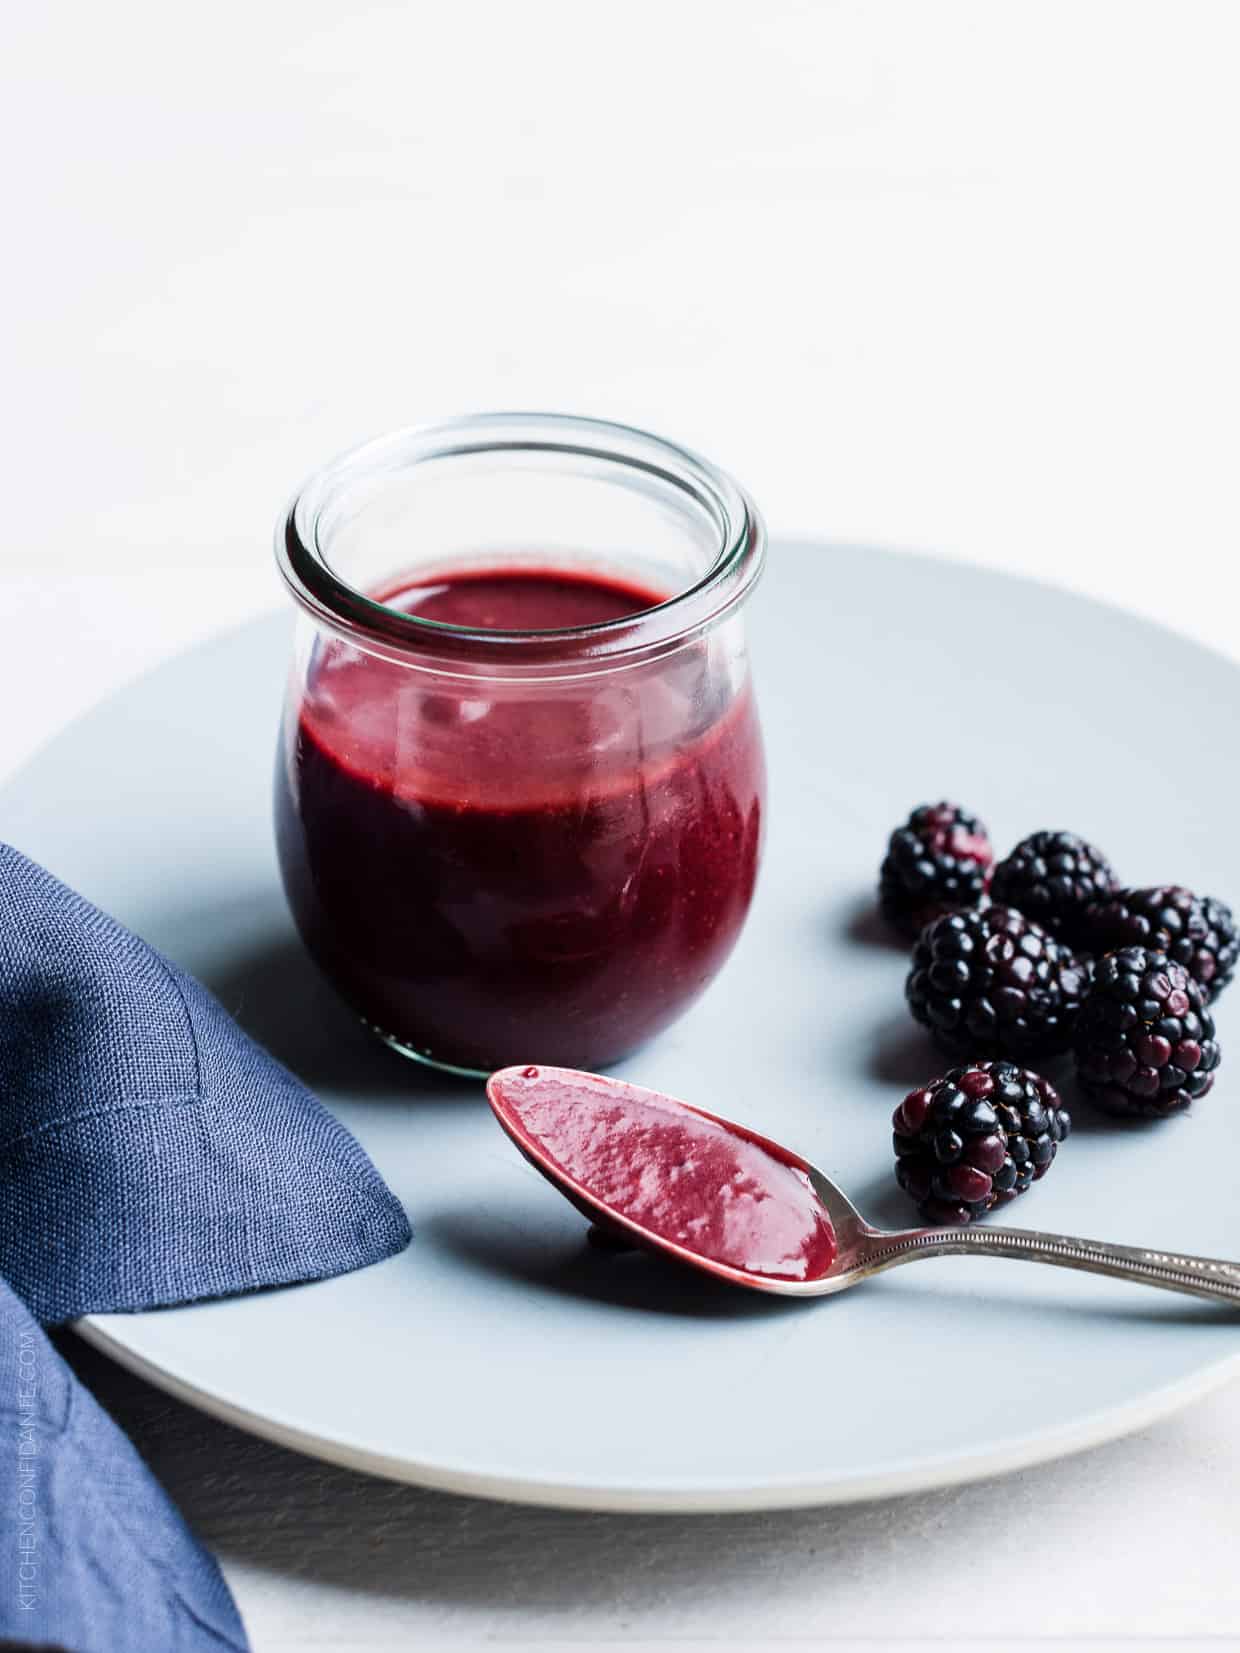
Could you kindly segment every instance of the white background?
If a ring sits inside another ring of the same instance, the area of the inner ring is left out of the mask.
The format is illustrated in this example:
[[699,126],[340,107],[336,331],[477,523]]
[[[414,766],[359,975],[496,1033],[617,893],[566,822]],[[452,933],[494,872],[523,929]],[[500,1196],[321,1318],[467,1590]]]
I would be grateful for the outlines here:
[[[0,768],[9,768],[97,696],[193,639],[280,601],[268,554],[273,517],[302,473],[341,447],[394,425],[484,407],[550,407],[628,419],[695,446],[736,471],[779,529],[899,544],[1038,575],[1128,604],[1239,658],[1240,6],[1224,1],[832,4],[554,3],[92,5],[10,7],[0,59],[4,492],[0,553]],[[482,1638],[820,1640],[888,1647],[1049,1635],[1096,1649],[1157,1636],[1240,1645],[1239,1389],[1135,1440],[974,1492],[845,1512],[709,1523],[539,1518],[386,1488],[259,1451],[228,1502],[183,1471],[228,1434],[141,1395],[130,1400],[135,1427],[162,1429],[160,1467],[225,1558],[258,1649],[431,1647]],[[353,1570],[314,1566],[314,1556],[353,1541]],[[961,1372],[910,1375],[910,1394],[944,1381],[986,1381]],[[269,1508],[284,1497],[284,1541],[272,1540]]]

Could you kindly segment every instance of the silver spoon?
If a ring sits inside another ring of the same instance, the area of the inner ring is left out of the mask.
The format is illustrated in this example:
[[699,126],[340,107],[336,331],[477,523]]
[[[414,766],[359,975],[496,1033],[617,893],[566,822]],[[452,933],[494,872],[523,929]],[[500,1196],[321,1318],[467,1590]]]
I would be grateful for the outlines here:
[[[528,1161],[614,1243],[660,1252],[710,1275],[761,1292],[798,1298],[836,1294],[888,1269],[919,1260],[948,1256],[982,1255],[1049,1264],[1155,1286],[1240,1307],[1240,1263],[1033,1231],[990,1226],[880,1230],[868,1224],[845,1194],[816,1165],[747,1127],[619,1079],[541,1065],[501,1070],[489,1079],[486,1094],[498,1121]],[[836,1250],[826,1267],[803,1278],[751,1269],[699,1252],[635,1219],[597,1196],[588,1184],[570,1173],[528,1125],[529,1106],[555,1086],[574,1096],[581,1110],[634,1105],[663,1110],[670,1120],[704,1121],[800,1177],[805,1199],[815,1202],[834,1230]]]

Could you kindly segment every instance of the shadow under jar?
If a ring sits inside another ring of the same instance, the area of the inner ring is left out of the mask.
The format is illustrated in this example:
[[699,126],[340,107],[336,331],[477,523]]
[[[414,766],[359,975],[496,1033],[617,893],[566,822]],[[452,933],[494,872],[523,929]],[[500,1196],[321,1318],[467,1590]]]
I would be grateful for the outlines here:
[[301,610],[276,772],[275,807],[279,861],[293,914],[311,954],[358,1016],[402,1053],[470,1075],[526,1060],[594,1068],[611,1064],[676,1019],[708,984],[733,948],[751,901],[762,842],[765,775],[740,613],[764,560],[764,526],[743,490],[700,458],[645,433],[604,422],[550,415],[485,415],[395,434],[354,451],[314,476],[294,499],[276,535],[279,568]]

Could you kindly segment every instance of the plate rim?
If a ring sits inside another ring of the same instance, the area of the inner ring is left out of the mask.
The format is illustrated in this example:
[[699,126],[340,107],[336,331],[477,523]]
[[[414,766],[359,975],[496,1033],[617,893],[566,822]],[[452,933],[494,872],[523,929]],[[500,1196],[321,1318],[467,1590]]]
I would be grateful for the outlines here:
[[737,1483],[691,1491],[653,1486],[625,1489],[581,1483],[451,1469],[382,1453],[341,1436],[328,1437],[253,1411],[199,1387],[116,1339],[94,1314],[70,1324],[85,1341],[135,1375],[208,1416],[301,1455],[395,1482],[458,1495],[528,1506],[602,1513],[657,1514],[723,1514],[828,1507],[909,1495],[968,1484],[1050,1462],[1105,1444],[1156,1423],[1220,1388],[1240,1370],[1240,1350],[1227,1354],[1185,1377],[1128,1402],[1087,1414],[1074,1424],[1012,1439],[984,1452],[916,1460],[905,1467],[875,1473],[838,1475],[824,1479],[765,1478],[761,1483]]

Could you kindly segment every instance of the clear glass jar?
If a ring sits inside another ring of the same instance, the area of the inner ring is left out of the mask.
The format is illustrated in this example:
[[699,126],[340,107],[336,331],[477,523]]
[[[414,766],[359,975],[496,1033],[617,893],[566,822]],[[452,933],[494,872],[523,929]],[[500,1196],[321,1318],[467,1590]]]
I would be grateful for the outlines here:
[[357,1015],[400,1052],[470,1075],[525,1061],[605,1067],[666,1026],[698,996],[732,950],[751,902],[761,846],[766,777],[740,613],[764,561],[764,525],[736,483],[694,455],[638,430],[578,417],[482,415],[395,434],[359,448],[317,473],[294,498],[276,533],[278,565],[300,609],[274,792],[279,860],[294,918],[312,955]]

